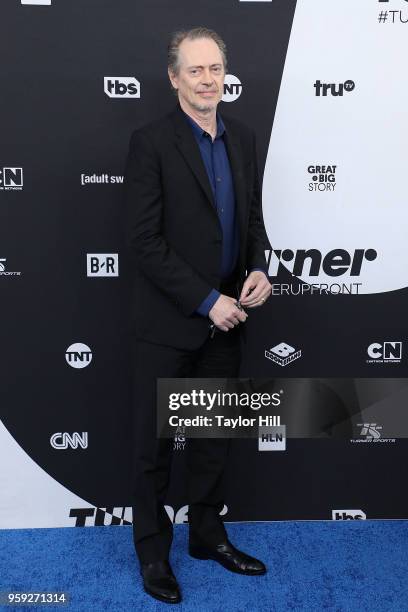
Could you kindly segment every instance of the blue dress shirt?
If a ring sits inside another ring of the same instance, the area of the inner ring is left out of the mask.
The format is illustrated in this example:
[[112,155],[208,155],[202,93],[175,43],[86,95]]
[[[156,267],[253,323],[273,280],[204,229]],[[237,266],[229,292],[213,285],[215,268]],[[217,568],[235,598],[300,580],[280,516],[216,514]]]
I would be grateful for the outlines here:
[[[236,215],[235,193],[231,169],[224,141],[225,126],[220,116],[216,115],[217,131],[214,141],[209,133],[204,130],[188,115],[184,113],[187,120],[192,128],[194,136],[198,144],[214,196],[215,205],[223,234],[221,268],[221,278],[226,279],[232,274],[237,262],[239,250],[239,233]],[[210,293],[198,307],[197,312],[206,317],[220,295],[219,291],[212,289]]]

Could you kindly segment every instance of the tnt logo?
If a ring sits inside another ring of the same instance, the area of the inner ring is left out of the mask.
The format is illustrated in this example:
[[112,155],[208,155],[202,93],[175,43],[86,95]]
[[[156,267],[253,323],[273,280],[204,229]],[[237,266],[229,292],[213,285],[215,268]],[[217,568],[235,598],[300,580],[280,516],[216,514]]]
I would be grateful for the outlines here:
[[[183,506],[176,511],[172,506],[166,505],[164,507],[172,523],[180,524],[183,523],[188,523],[189,519],[188,518],[188,514],[189,506],[187,505]],[[224,504],[223,508],[219,514],[221,516],[225,515],[228,511],[228,507]]]
[[283,342],[273,347],[268,351],[267,349],[264,356],[273,361],[281,366],[285,366],[297,359],[301,357],[301,350],[296,350],[291,346]]
[[20,167],[3,167],[0,171],[0,190],[14,190],[21,191],[23,186],[23,169]]
[[78,369],[87,367],[91,363],[92,359],[92,352],[90,348],[86,345],[82,343],[74,343],[68,347],[65,354],[66,362],[72,367]]
[[351,509],[344,509],[346,510],[340,509],[342,510],[332,510],[332,520],[366,520],[366,514],[361,510],[354,509],[350,510]]
[[367,353],[370,359],[367,360],[367,363],[400,363],[402,359],[402,341],[386,341],[382,343],[371,343],[367,349]]
[[88,432],[82,432],[82,435],[76,431],[71,435],[65,432],[57,432],[52,435],[50,439],[51,446],[55,449],[67,449],[69,448],[76,449],[79,447],[83,449],[88,449]]
[[236,76],[230,74],[226,74],[224,81],[224,93],[221,101],[228,102],[233,102],[237,100],[240,96],[242,92],[242,85],[240,81]]
[[118,277],[119,273],[118,258],[118,254],[87,254],[87,277]]
[[259,427],[258,448],[259,451],[286,451],[286,428],[285,424],[280,426],[263,427]]
[[323,83],[317,79],[314,85],[315,91],[315,95],[318,97],[322,96],[326,98],[329,92],[333,97],[343,96],[343,92],[352,92],[355,88],[355,84],[353,80],[348,80],[343,83],[338,85],[332,84]]
[[104,77],[104,90],[107,96],[111,98],[140,98],[141,93],[140,88],[140,82],[134,77]]

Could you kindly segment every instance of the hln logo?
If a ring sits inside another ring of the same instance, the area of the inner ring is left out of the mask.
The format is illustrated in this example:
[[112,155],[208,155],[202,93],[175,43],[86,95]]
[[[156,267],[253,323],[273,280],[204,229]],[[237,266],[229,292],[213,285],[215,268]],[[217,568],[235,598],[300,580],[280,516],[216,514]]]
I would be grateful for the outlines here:
[[0,171],[0,190],[22,190],[23,184],[23,169],[20,167],[3,167]]
[[360,509],[339,509],[337,510],[332,510],[332,520],[366,520],[366,514]]
[[51,446],[55,449],[65,449],[69,448],[76,449],[79,447],[83,449],[88,449],[88,432],[82,432],[82,434],[75,432],[71,435],[65,432],[57,432],[52,435],[50,439]]
[[87,277],[119,277],[118,254],[87,254]]
[[275,426],[259,427],[258,448],[259,451],[282,451],[286,450],[286,425],[281,425],[279,426]]
[[134,77],[104,77],[104,90],[107,96],[111,98],[141,98],[140,82]]
[[92,352],[90,348],[86,345],[82,343],[75,343],[70,345],[66,351],[65,355],[67,363],[72,367],[78,369],[87,367],[91,363],[92,359]]

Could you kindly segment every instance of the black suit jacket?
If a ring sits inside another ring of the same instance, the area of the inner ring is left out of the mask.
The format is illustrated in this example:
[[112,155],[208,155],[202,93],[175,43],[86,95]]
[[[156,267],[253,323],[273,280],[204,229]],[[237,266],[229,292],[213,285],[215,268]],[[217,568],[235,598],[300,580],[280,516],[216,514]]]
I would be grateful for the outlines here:
[[[194,312],[213,288],[219,289],[220,281],[222,232],[215,206],[212,190],[197,142],[180,106],[164,117],[134,131],[131,137],[125,173],[126,221],[126,242],[133,260],[133,275],[134,287],[132,314],[134,330],[138,338],[183,349],[194,349],[201,345],[209,333],[209,320]],[[264,249],[268,247],[260,206],[260,190],[254,132],[239,121],[222,116],[226,129],[225,140],[232,171],[235,191],[240,240],[239,263],[239,281],[242,286],[247,270],[257,267],[265,267]]]

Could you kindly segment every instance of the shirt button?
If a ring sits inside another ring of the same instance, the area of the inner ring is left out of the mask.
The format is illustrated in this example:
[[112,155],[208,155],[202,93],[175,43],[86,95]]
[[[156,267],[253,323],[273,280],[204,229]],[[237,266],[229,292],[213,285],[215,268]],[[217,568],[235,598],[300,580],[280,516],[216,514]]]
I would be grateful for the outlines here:
[[219,177],[218,177],[215,179],[219,182],[221,182],[221,178]]
[[225,209],[221,208],[221,212],[224,212],[224,210]]

